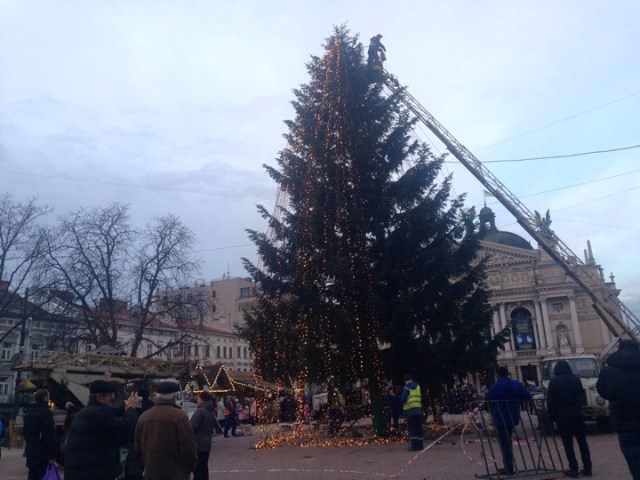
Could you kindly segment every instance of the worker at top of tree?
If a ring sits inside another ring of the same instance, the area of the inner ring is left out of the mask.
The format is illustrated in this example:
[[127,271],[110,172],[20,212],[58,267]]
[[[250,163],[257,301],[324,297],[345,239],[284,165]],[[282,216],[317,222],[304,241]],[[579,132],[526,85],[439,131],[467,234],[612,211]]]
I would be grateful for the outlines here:
[[371,38],[370,43],[368,50],[368,65],[374,69],[382,71],[382,62],[386,60],[386,54],[385,56],[386,49],[380,40],[383,37],[380,33]]

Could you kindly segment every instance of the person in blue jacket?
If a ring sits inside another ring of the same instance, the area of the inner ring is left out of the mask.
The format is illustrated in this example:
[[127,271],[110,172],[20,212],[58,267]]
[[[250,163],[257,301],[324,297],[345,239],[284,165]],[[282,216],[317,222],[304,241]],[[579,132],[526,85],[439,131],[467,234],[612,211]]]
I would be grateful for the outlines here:
[[519,381],[510,379],[507,367],[498,367],[497,372],[498,380],[494,383],[485,396],[485,400],[489,401],[494,425],[497,432],[500,447],[504,463],[504,469],[500,473],[513,474],[515,470],[514,468],[512,442],[512,435],[514,427],[519,424],[521,405],[523,401],[530,401],[531,397],[527,389]]

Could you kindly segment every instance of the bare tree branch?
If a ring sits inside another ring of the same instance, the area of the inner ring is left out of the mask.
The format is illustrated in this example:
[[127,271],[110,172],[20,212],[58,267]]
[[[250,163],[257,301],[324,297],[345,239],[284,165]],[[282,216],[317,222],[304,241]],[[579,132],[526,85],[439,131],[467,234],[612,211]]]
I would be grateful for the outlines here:
[[16,201],[8,194],[0,195],[0,316],[5,315],[12,306],[15,300],[15,293],[20,291],[29,284],[34,265],[41,259],[44,235],[42,230],[37,223],[39,219],[49,213],[51,209],[46,206],[37,206],[34,198],[23,204]]

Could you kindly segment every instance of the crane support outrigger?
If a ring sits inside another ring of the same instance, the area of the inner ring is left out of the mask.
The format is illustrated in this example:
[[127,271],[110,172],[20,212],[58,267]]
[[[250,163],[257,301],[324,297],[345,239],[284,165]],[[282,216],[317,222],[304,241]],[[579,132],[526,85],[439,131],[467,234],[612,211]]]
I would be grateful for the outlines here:
[[[598,285],[599,280],[589,268],[582,268],[584,264],[554,232],[545,225],[511,192],[495,177],[483,163],[461,143],[401,85],[395,77],[384,71],[384,84],[393,93],[399,95],[402,102],[447,148],[451,154],[477,178],[481,183],[515,218],[524,229],[539,245],[590,297],[593,308],[612,334],[614,338],[601,354],[601,358],[605,357],[623,335],[637,341],[637,336],[640,332],[640,321],[632,311],[618,298],[606,289],[595,290],[590,284]],[[617,316],[607,304],[618,306],[621,316]]]

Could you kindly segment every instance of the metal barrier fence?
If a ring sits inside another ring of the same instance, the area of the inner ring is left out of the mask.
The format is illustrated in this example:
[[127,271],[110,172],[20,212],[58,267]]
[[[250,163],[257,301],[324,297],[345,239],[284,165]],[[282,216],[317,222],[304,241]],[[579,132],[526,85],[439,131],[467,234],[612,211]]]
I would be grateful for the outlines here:
[[481,474],[476,474],[477,478],[493,479],[516,478],[525,478],[548,479],[562,477],[564,469],[563,456],[554,436],[545,436],[543,432],[548,430],[538,423],[550,421],[543,417],[532,417],[530,403],[515,400],[498,400],[494,401],[474,402],[471,406],[471,415],[475,424],[485,471]]

